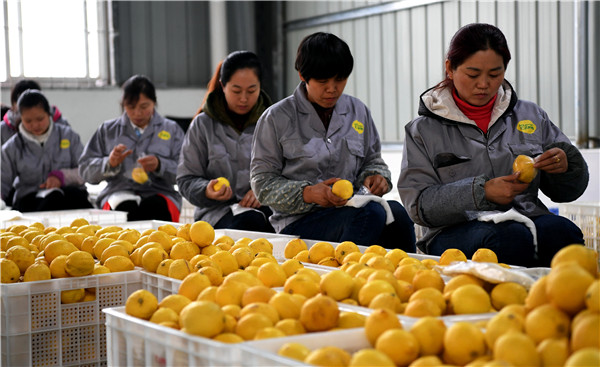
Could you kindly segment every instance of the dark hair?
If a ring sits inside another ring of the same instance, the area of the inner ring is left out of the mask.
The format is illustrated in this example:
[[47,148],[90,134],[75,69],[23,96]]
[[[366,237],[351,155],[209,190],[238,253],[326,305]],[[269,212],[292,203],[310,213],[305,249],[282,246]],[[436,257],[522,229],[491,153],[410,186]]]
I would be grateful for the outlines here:
[[[511,57],[505,36],[500,29],[492,25],[483,23],[471,23],[460,28],[453,37],[450,43],[446,58],[450,63],[450,67],[453,71],[462,64],[469,57],[479,51],[483,51],[491,49],[503,58],[504,68],[506,69]],[[452,83],[447,75],[445,80],[437,86],[444,87]]]
[[222,85],[226,85],[237,70],[249,68],[253,69],[260,83],[262,80],[262,68],[260,60],[255,53],[248,51],[234,51],[227,56],[224,60],[219,63],[207,86],[207,91],[202,102],[201,106],[197,112],[197,114],[201,113],[205,105],[209,94],[215,91],[222,91]]
[[155,88],[153,84],[146,76],[142,75],[135,75],[131,77],[122,85],[123,93],[121,101],[121,106],[123,107],[127,104],[131,105],[135,105],[138,101],[142,93],[156,104],[157,102],[156,93]]
[[33,80],[29,79],[24,79],[17,82],[13,87],[11,91],[11,104],[17,103],[19,97],[24,91],[29,89],[41,91],[41,88],[39,84]]
[[47,99],[40,90],[34,89],[29,89],[22,92],[17,101],[17,105],[20,114],[24,108],[25,109],[35,107],[40,107],[49,115],[51,115],[49,103]]
[[338,77],[344,79],[348,78],[353,69],[353,57],[347,43],[331,33],[318,32],[305,37],[301,42],[298,48],[295,64],[295,68],[305,80],[307,82],[311,79],[327,79],[333,77]]

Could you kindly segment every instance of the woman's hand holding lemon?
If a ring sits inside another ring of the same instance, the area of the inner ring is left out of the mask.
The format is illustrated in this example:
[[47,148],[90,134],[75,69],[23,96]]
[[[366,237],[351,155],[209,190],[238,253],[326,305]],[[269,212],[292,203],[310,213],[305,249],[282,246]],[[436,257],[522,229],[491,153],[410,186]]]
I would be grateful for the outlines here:
[[206,189],[206,197],[213,200],[221,201],[225,201],[230,199],[234,195],[228,181],[224,178],[220,177],[219,178],[211,180],[208,185]]
[[562,149],[558,148],[551,148],[540,155],[534,159],[535,163],[533,167],[551,174],[563,173],[567,171],[568,167],[568,161],[565,153]]
[[329,179],[311,186],[306,186],[303,191],[303,198],[305,202],[310,203],[314,203],[324,207],[343,206],[348,201],[345,199],[343,199],[337,196],[332,193],[331,187],[336,181],[341,180],[338,178],[331,178]]

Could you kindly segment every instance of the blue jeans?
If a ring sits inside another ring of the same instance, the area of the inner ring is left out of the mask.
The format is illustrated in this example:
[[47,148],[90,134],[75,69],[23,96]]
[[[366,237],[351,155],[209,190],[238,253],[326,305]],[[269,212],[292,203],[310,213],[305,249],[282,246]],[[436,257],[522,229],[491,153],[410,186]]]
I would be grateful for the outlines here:
[[432,255],[441,255],[447,248],[457,248],[464,252],[469,259],[478,248],[487,248],[493,250],[498,257],[499,262],[515,265],[528,266],[544,266],[548,267],[554,254],[567,245],[576,243],[584,244],[583,235],[580,229],[572,222],[566,218],[551,214],[531,218],[536,226],[538,249],[536,254],[531,232],[525,225],[519,222],[511,221],[502,222],[497,224],[488,222],[474,221],[463,223],[446,228],[433,239],[428,245],[427,252]]
[[415,239],[414,226],[407,213],[400,203],[393,201],[388,201],[395,221],[386,226],[386,213],[382,206],[375,202],[370,202],[362,208],[346,207],[339,207],[325,208],[308,214],[284,228],[280,233],[296,235],[304,239],[310,239],[334,242],[352,241],[358,245],[367,246],[377,244],[387,248],[400,248],[408,252],[415,252]]

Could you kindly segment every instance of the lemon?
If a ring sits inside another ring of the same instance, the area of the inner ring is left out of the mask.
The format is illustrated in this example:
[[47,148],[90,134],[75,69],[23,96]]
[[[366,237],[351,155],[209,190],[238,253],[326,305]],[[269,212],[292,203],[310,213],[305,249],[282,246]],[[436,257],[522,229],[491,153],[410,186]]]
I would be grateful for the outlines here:
[[435,288],[423,288],[411,294],[409,298],[409,302],[413,302],[420,299],[426,299],[432,301],[439,309],[442,314],[446,312],[446,302],[441,291]]
[[464,365],[485,354],[486,348],[483,332],[476,326],[470,323],[464,321],[460,321],[449,326],[444,335],[444,353],[447,360],[446,363],[460,365]]
[[571,350],[576,351],[588,347],[600,348],[600,317],[596,312],[583,317],[573,328],[571,339]]
[[593,277],[597,277],[598,273],[598,253],[595,251],[580,244],[572,244],[563,248],[556,253],[552,259],[551,263],[551,267],[554,268],[564,263],[573,261],[577,263],[589,272]]
[[334,270],[330,272],[325,274],[321,277],[320,286],[320,290],[322,294],[327,295],[331,297],[337,301],[350,297],[352,293],[354,284],[353,286],[352,276],[340,270]]
[[546,291],[547,281],[547,276],[542,276],[532,285],[525,300],[525,306],[526,310],[530,311],[544,304],[548,303],[548,299]]
[[500,310],[506,306],[512,304],[520,304],[524,305],[527,294],[527,290],[521,285],[517,283],[511,282],[505,282],[497,285],[493,288],[490,294],[491,298],[492,305],[496,310]]
[[216,180],[218,181],[214,184],[213,189],[214,191],[218,191],[220,190],[222,186],[230,187],[230,183],[227,178],[223,177],[218,177]]
[[441,354],[443,347],[443,341],[446,327],[443,321],[439,318],[427,316],[419,319],[411,326],[410,331],[414,336],[420,346],[420,354],[424,356],[427,355],[436,355]]
[[178,294],[187,297],[191,301],[195,301],[203,290],[211,285],[210,281],[206,275],[196,272],[191,273],[185,277],[179,287]]
[[158,307],[158,301],[154,295],[150,292],[146,290],[141,289],[134,292],[127,298],[125,308],[126,313],[131,316],[136,317],[143,319],[148,320],[157,309]]
[[297,319],[300,317],[300,313],[302,306],[306,299],[307,298],[303,296],[298,294],[291,294],[284,292],[278,292],[269,299],[268,303],[276,309],[281,319],[285,319],[289,318],[293,319]]
[[25,282],[34,281],[47,280],[51,279],[51,273],[49,268],[47,265],[40,263],[34,263],[28,267],[25,272],[23,276],[23,281]]
[[491,307],[491,302],[489,294],[481,287],[473,284],[466,284],[457,289],[451,294],[450,301],[451,306],[455,314],[472,314],[489,312]]
[[483,281],[475,276],[468,274],[460,274],[453,277],[445,284],[443,291],[444,297],[450,299],[452,292],[463,285],[468,284],[474,284],[483,287]]
[[44,255],[47,262],[51,263],[53,259],[60,255],[68,255],[73,252],[78,251],[77,247],[76,247],[71,243],[65,240],[56,240],[47,245],[44,249]]
[[164,322],[169,322],[178,323],[179,319],[179,315],[173,310],[169,308],[158,308],[152,315],[149,320],[149,321],[153,323],[160,324]]
[[194,301],[183,308],[179,316],[180,316],[179,323],[182,330],[190,334],[211,338],[221,333],[225,326],[225,314],[216,303],[208,301]]
[[85,289],[81,288],[82,289],[75,289],[71,290],[61,291],[61,303],[64,304],[68,304],[75,303],[79,302],[83,300],[85,296]]
[[424,298],[419,298],[421,299],[409,300],[404,310],[404,315],[417,318],[429,316],[433,316],[437,317],[442,315],[440,308],[435,302],[430,299]]
[[292,258],[295,259],[301,262],[310,262],[309,257],[309,252],[308,250],[305,250],[301,251]]
[[322,259],[331,257],[335,257],[335,250],[332,244],[328,242],[318,242],[313,245],[309,248],[308,253],[309,261],[317,265]]
[[588,288],[585,295],[585,302],[588,310],[595,312],[600,312],[600,280],[596,279]]
[[366,283],[360,290],[358,294],[358,301],[360,305],[364,306],[368,306],[369,304],[376,295],[382,293],[395,293],[395,288],[391,284],[384,280],[379,279],[375,279]]
[[28,247],[25,247],[20,245],[16,245],[11,247],[6,251],[5,258],[12,261],[17,265],[19,269],[22,275],[30,265],[34,263],[35,258]]
[[395,365],[407,365],[417,358],[420,352],[420,346],[418,340],[411,332],[398,328],[393,329],[389,329],[382,333],[377,339],[375,345],[376,349],[391,358]]
[[392,262],[388,259],[383,256],[379,255],[378,255],[369,259],[366,263],[367,266],[374,269],[381,269],[389,271],[390,273],[394,271],[394,266]]
[[320,292],[319,283],[309,276],[305,274],[296,273],[298,274],[293,275],[286,280],[284,284],[284,291],[291,294],[299,294],[303,295],[308,298],[312,297]]
[[65,263],[65,271],[71,276],[76,277],[89,275],[94,271],[95,262],[93,256],[87,252],[83,251],[75,251],[67,256]]
[[197,245],[190,241],[183,241],[173,245],[171,249],[169,254],[171,259],[184,259],[189,261],[196,255],[200,254],[200,249]]
[[224,276],[237,271],[239,268],[238,264],[234,255],[227,251],[219,251],[214,254],[210,255],[210,259],[217,263],[221,269]]
[[216,303],[217,302],[216,297],[216,293],[219,288],[220,287],[213,286],[209,286],[202,290],[196,299],[196,301],[200,301],[202,300],[214,302]]
[[528,313],[525,319],[525,331],[536,344],[547,338],[559,338],[568,336],[570,328],[570,319],[568,315],[560,309],[551,304],[546,304],[536,308]]
[[345,200],[347,200],[352,197],[353,193],[354,192],[352,183],[350,181],[343,179],[336,181],[332,186],[332,193],[337,196]]
[[[95,264],[94,269],[92,273],[92,275],[103,274],[110,273],[110,269],[103,265],[97,264]],[[53,263],[57,261],[56,258]],[[66,275],[66,272],[65,273]]]
[[116,272],[129,271],[134,270],[134,265],[130,258],[125,256],[121,256],[117,255],[118,256],[112,256],[107,259],[103,265],[111,271],[109,272]]
[[142,256],[142,265],[145,270],[155,273],[158,266],[164,259],[168,258],[167,253],[161,248],[150,248],[144,252]]
[[600,366],[600,349],[596,348],[585,348],[580,350],[573,353],[567,360],[564,366],[567,367],[579,367]]
[[254,340],[259,340],[272,338],[283,337],[287,335],[282,331],[274,327],[267,327],[258,331],[255,335]]
[[170,266],[173,262],[175,260],[171,259],[164,259],[164,260],[160,262],[156,270],[156,274],[168,277],[168,274]]
[[184,307],[188,305],[192,301],[188,297],[178,294],[174,294],[164,297],[158,304],[158,308],[170,308],[178,315]]
[[383,308],[387,308],[397,313],[402,311],[402,307],[401,303],[399,299],[395,293],[379,293],[374,297],[368,305],[368,308],[374,309]]
[[384,367],[386,366],[393,367],[397,365],[394,362],[389,356],[382,352],[376,349],[369,348],[365,348],[358,351],[353,354],[349,363],[348,366],[380,366]]
[[245,290],[242,296],[241,303],[242,306],[245,306],[249,304],[257,302],[268,303],[271,297],[277,293],[276,291],[266,286],[260,285],[256,286],[252,286]]
[[245,340],[253,340],[257,332],[262,329],[266,327],[272,327],[273,325],[272,319],[262,313],[249,313],[239,319],[236,328],[235,333],[240,336]]
[[205,247],[211,245],[214,239],[215,235],[214,228],[208,222],[202,221],[197,221],[191,225],[189,229],[189,234],[192,241],[200,247]]
[[536,177],[537,173],[537,168],[534,168],[535,161],[531,157],[523,155],[518,155],[515,159],[512,165],[513,173],[520,172],[518,180],[522,182],[529,183]]
[[511,331],[500,336],[495,342],[493,352],[493,356],[495,360],[503,360],[508,362],[513,366],[540,366],[540,359],[537,352],[536,345],[527,335],[519,332]]
[[344,259],[348,254],[356,252],[360,253],[360,251],[358,247],[354,242],[350,241],[345,241],[338,244],[335,248],[335,257],[337,261],[341,264],[342,264]]
[[249,272],[240,270],[232,273],[226,276],[223,281],[224,285],[230,282],[240,282],[246,285],[246,288],[253,286],[262,284],[258,278],[253,274]]
[[[103,251],[109,247],[112,243],[116,241],[115,239],[109,238],[100,238],[94,243],[93,248],[93,254],[96,259],[100,260],[102,256]],[[83,248],[81,249],[84,250]],[[83,243],[82,246],[83,247]]]
[[295,259],[288,259],[282,263],[281,267],[286,275],[286,279],[291,276],[295,274],[299,269],[304,268],[304,265],[299,261]]
[[493,350],[494,344],[498,337],[510,331],[523,332],[524,330],[524,317],[521,315],[513,312],[502,310],[502,311],[493,316],[488,322],[485,329],[485,340],[488,347]]
[[429,269],[423,269],[417,271],[413,279],[412,284],[415,291],[425,288],[429,288],[429,287],[437,289],[441,292],[444,288],[445,284],[441,276],[437,271]]
[[404,251],[400,249],[392,249],[385,254],[385,257],[391,261],[394,266],[395,269],[401,260],[408,257],[408,254]]
[[570,354],[568,340],[567,338],[548,338],[539,343],[537,347],[537,351],[541,361],[541,366],[563,366]]
[[222,272],[218,267],[212,266],[206,266],[201,268],[196,272],[206,275],[209,279],[211,283],[211,285],[216,286],[220,286],[223,282],[223,277]]
[[328,296],[319,294],[305,301],[301,308],[299,321],[300,320],[307,331],[321,331],[328,330],[335,327],[337,325],[339,316],[339,309],[335,300]]
[[343,329],[351,328],[364,327],[366,320],[366,316],[355,312],[347,311],[342,311],[339,315],[337,327]]
[[170,265],[168,269],[167,276],[171,278],[182,280],[191,273],[191,269],[187,260],[183,259],[175,259]]
[[282,356],[303,362],[310,352],[310,350],[304,345],[300,343],[296,342],[289,342],[284,344],[279,348],[277,353]]
[[587,271],[577,263],[571,262],[567,262],[556,267],[551,270],[547,277],[546,292],[548,300],[552,303],[556,305],[568,314],[573,315],[586,307],[585,300],[585,296],[587,289],[594,281],[594,277]]
[[367,316],[365,323],[365,334],[369,342],[372,346],[376,346],[376,342],[380,335],[387,330],[390,329],[403,328],[395,312],[388,309],[377,309]]
[[453,248],[452,248],[445,250],[440,257],[439,262],[440,265],[449,265],[453,262],[457,261],[462,262],[466,262],[467,260],[466,256],[465,255],[461,250]]
[[362,257],[362,253],[358,252],[352,252],[348,254],[343,258],[342,263],[343,264],[350,262],[353,262],[358,263],[361,257]]
[[220,306],[224,306],[230,304],[241,305],[241,300],[245,291],[249,288],[249,285],[245,283],[236,281],[232,281],[227,283],[224,282],[221,286],[219,286],[215,294],[215,300]]
[[143,184],[148,181],[148,175],[144,169],[143,167],[134,167],[132,170],[131,176],[134,181],[139,184]]
[[405,281],[412,284],[414,277],[419,270],[426,269],[419,261],[419,265],[412,263],[414,264],[401,264],[402,260],[394,271],[394,275],[397,279]]
[[0,263],[1,283],[14,283],[18,282],[21,274],[19,268],[15,262],[5,258],[1,258]]
[[497,254],[496,256],[495,252],[489,249],[485,248],[479,248],[472,256],[471,260],[477,262],[483,262],[498,263]]
[[319,366],[348,366],[350,362],[351,358],[350,354],[344,350],[338,347],[330,346],[319,348],[312,351],[308,354],[303,363]]
[[433,355],[429,355],[427,356],[423,356],[413,361],[409,366],[410,367],[436,367],[441,366],[444,364],[443,363],[438,356]]

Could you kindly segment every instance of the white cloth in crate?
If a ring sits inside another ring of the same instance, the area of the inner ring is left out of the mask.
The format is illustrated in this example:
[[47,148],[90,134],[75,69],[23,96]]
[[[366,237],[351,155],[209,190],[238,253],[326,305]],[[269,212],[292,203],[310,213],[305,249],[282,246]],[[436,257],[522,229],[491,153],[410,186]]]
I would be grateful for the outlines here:
[[248,207],[243,207],[237,203],[231,205],[230,208],[234,216],[244,213],[244,212],[253,211],[257,212],[263,215],[263,217],[265,216],[264,213],[257,209],[252,208]]
[[370,194],[368,195],[355,195],[350,199],[346,202],[345,206],[352,206],[350,207],[360,208],[366,205],[369,201],[374,201],[380,204],[384,209],[386,213],[386,226],[394,221],[394,217],[390,207],[387,201],[381,197],[374,195]]

